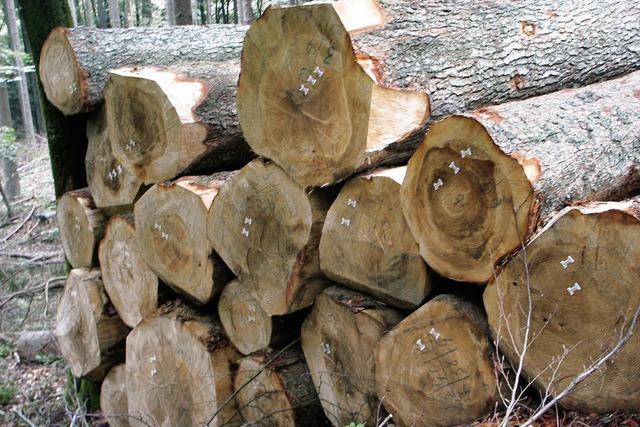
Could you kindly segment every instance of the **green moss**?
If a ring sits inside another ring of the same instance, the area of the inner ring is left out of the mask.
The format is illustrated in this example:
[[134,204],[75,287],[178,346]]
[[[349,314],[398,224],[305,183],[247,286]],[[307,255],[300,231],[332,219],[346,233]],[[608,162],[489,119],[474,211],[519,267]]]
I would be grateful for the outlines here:
[[99,410],[100,406],[100,384],[85,378],[75,378],[69,369],[67,373],[67,382],[64,393],[64,399],[68,405],[74,407],[79,404],[83,405],[87,411],[92,411]]
[[12,344],[8,343],[0,342],[0,358],[3,359],[7,358],[15,349],[15,348]]
[[0,406],[8,405],[17,393],[16,387],[11,383],[0,382]]

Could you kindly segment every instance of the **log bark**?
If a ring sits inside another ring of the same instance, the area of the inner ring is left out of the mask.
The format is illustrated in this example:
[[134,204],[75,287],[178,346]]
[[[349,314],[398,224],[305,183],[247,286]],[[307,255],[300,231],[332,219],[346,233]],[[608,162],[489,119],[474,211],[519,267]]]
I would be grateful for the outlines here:
[[487,322],[480,310],[471,304],[455,296],[443,294],[434,298],[401,322],[379,341],[376,353],[376,388],[383,405],[393,416],[393,422],[399,426],[416,426],[443,427],[467,423],[487,413],[494,407],[498,399],[498,390],[489,343]]
[[131,425],[129,416],[126,383],[126,368],[124,362],[112,368],[106,376],[101,386],[100,399],[100,407],[108,422],[110,427],[130,427]]
[[155,28],[149,27],[139,27],[111,30],[99,30],[87,28],[57,28],[52,31],[42,48],[39,67],[41,79],[47,98],[66,115],[92,111],[103,103],[103,92],[108,78],[107,74],[108,70],[129,66],[154,65],[158,66],[172,64],[178,61],[216,61],[239,57],[242,40],[247,28],[234,26],[180,26]]
[[233,280],[226,285],[221,294],[218,304],[218,314],[227,337],[242,354],[248,355],[270,347],[275,348],[294,340],[300,331],[300,325],[304,317],[296,314],[285,316],[271,316],[262,309],[261,305],[252,295],[248,285],[237,280]]
[[[529,243],[524,250],[511,259],[485,290],[484,302],[492,332],[503,354],[517,367],[519,359],[515,351],[525,351],[523,374],[540,390],[554,396],[568,385],[573,379],[617,344],[628,328],[634,314],[640,306],[639,272],[640,248],[640,198],[619,202],[594,203],[566,208],[555,216]],[[638,411],[640,407],[640,381],[634,369],[640,348],[640,336],[636,333],[603,368],[595,372],[560,402],[565,407],[587,413],[603,413],[620,410]],[[533,308],[529,312],[529,300]],[[525,333],[530,336],[525,342]]]
[[86,189],[66,192],[58,201],[56,213],[60,237],[66,258],[73,268],[89,267],[97,265],[97,251],[98,245],[104,235],[104,230],[107,219],[107,215],[100,209],[96,207],[90,192]]
[[401,191],[401,204],[410,229],[420,246],[420,252],[430,266],[440,274],[459,281],[483,283],[491,279],[497,261],[521,247],[533,230],[547,220],[550,213],[571,203],[589,198],[596,200],[619,200],[640,191],[640,95],[640,71],[621,78],[577,89],[562,91],[535,98],[477,110],[464,116],[452,116],[432,125],[424,141],[409,163],[407,175]]
[[198,174],[240,168],[254,156],[243,139],[237,120],[235,101],[236,86],[239,69],[237,60],[214,63],[210,62],[182,63],[163,68],[151,67],[124,68],[113,71],[105,92],[109,132],[114,156],[148,185],[173,178],[181,174]]
[[205,304],[218,293],[231,278],[229,270],[213,251],[206,234],[208,217],[208,212],[214,199],[218,197],[218,193],[233,174],[225,172],[208,176],[184,177],[175,181],[155,185],[143,195],[135,205],[134,213],[136,234],[143,258],[156,275],[165,283],[198,304]]
[[240,359],[234,385],[237,392],[236,399],[236,404],[245,421],[251,425],[268,426],[326,426],[326,421],[302,351],[294,347],[284,352],[274,359],[276,351],[264,351],[257,354]]
[[269,315],[282,315],[310,306],[316,295],[324,288],[326,281],[320,272],[318,250],[321,232],[326,213],[335,194],[333,189],[318,189],[310,193],[294,182],[275,164],[258,159],[251,162],[243,168],[220,191],[209,212],[208,221],[208,237],[215,250],[239,279],[251,287],[253,295]]
[[381,8],[373,1],[341,2],[269,9],[249,30],[244,47],[238,91],[239,118],[247,141],[257,154],[272,159],[302,185],[318,185],[339,180],[364,167],[405,162],[416,148],[430,109],[435,118],[513,99],[522,98],[619,76],[640,68],[640,8],[636,3],[609,1],[577,6],[567,3],[549,6],[548,2],[537,0],[524,3],[494,2],[478,10],[474,2],[467,0],[455,3],[413,0],[381,1]]
[[38,331],[23,331],[16,341],[16,352],[20,358],[21,361],[31,362],[37,360],[37,356],[57,356],[61,354],[56,343],[54,333],[49,330],[40,330]]
[[158,308],[158,278],[144,260],[142,250],[137,238],[132,217],[118,216],[112,216],[106,226],[105,235],[99,246],[99,258],[104,286],[111,301],[124,323],[133,328]]
[[110,368],[124,358],[123,350],[124,342],[129,330],[116,314],[115,310],[111,305],[105,292],[101,279],[99,270],[84,269],[72,269],[65,285],[65,289],[58,306],[55,334],[59,349],[69,365],[74,377],[88,377],[95,380],[99,380],[103,378]]
[[375,384],[375,347],[385,332],[401,320],[400,313],[366,295],[358,293],[333,285],[319,295],[302,329],[302,346],[315,385],[326,416],[335,427],[342,427],[352,422],[378,425],[379,419],[375,416],[379,413],[380,402],[376,395]]
[[[181,304],[172,304],[161,307],[156,316],[146,318],[132,331],[127,339],[126,361],[128,402],[132,425],[144,425],[139,419],[149,425],[193,426],[198,425],[221,426],[237,426],[241,424],[232,396],[233,382],[231,375],[232,365],[241,357],[226,340],[219,323]],[[218,415],[211,421],[211,417],[218,411]],[[229,399],[228,404],[222,406]]]
[[400,206],[399,191],[407,168],[394,168],[349,180],[343,187],[329,210],[324,224],[320,245],[320,267],[327,277],[355,290],[368,293],[383,301],[400,308],[417,308],[431,289],[430,282],[425,264],[420,255],[418,246],[408,228]]
[[137,176],[115,159],[112,152],[104,109],[102,109],[87,120],[87,132],[88,146],[85,164],[88,186],[97,207],[115,210],[131,210],[134,201],[142,191],[142,182]]

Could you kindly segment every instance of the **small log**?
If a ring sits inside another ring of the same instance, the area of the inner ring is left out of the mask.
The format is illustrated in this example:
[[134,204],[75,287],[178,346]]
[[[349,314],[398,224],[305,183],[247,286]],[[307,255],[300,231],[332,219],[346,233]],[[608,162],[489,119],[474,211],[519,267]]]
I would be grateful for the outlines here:
[[105,235],[99,247],[99,257],[103,283],[111,301],[124,323],[133,328],[145,317],[154,312],[158,305],[158,278],[144,260],[142,250],[137,239],[132,216],[113,216],[108,222]]
[[309,193],[293,181],[275,164],[259,159],[251,162],[243,168],[220,191],[209,213],[208,222],[208,237],[215,250],[239,279],[251,287],[253,295],[269,315],[283,315],[306,307],[312,304],[315,297],[326,285],[326,280],[320,272],[318,250],[321,232],[326,213],[334,196],[334,189],[317,189]]
[[401,320],[401,315],[396,311],[365,295],[336,286],[331,286],[318,296],[310,314],[302,327],[302,347],[325,414],[334,426],[341,427],[353,422],[377,425],[380,420],[375,419],[380,407],[380,402],[376,395],[375,382],[375,347],[385,332]]
[[294,315],[286,316],[271,316],[264,311],[259,303],[253,296],[248,286],[238,280],[233,280],[226,285],[221,294],[218,304],[218,314],[227,337],[242,354],[248,355],[270,347],[276,347],[292,341],[299,333],[302,317]]
[[101,410],[111,427],[131,427],[128,409],[128,405],[126,385],[126,371],[125,364],[123,363],[112,368],[106,376],[101,386],[100,399],[100,406]]
[[102,210],[97,208],[88,189],[82,189],[65,193],[58,201],[56,213],[60,237],[65,255],[72,267],[76,268],[91,267],[97,265],[97,247],[104,234],[104,230],[107,219],[107,215]]
[[[614,348],[628,330],[633,317],[640,305],[640,197],[622,202],[593,203],[564,209],[533,237],[525,249],[511,259],[485,290],[484,303],[492,331],[500,350],[516,368],[519,363],[518,353],[524,351],[523,375],[532,381],[540,391],[555,396],[580,374]],[[586,413],[609,413],[615,411],[640,411],[640,379],[635,368],[640,350],[640,336],[637,331],[612,359],[588,377],[560,402],[564,407]]]
[[294,347],[278,355],[276,351],[264,351],[257,354],[240,359],[234,382],[236,393],[236,404],[245,421],[251,425],[280,427],[291,426],[323,426],[327,425],[318,396],[302,352],[299,348]]
[[130,210],[141,189],[142,181],[126,167],[116,160],[112,153],[111,144],[107,132],[106,121],[104,109],[101,110],[89,118],[87,122],[87,133],[88,145],[85,163],[88,186],[97,207],[125,210]]
[[434,298],[401,322],[380,340],[376,352],[376,369],[375,373],[377,394],[385,408],[392,414],[394,423],[399,426],[413,426],[446,427],[470,422],[492,410],[498,399],[498,389],[489,343],[487,321],[477,307],[455,296],[443,294]]
[[105,94],[109,134],[115,158],[132,171],[146,184],[152,184],[173,178],[179,175],[209,173],[222,170],[231,170],[241,167],[253,157],[243,138],[238,124],[235,101],[236,88],[239,71],[238,59],[224,62],[207,62],[181,63],[161,68],[153,67],[130,67],[111,71]]
[[118,317],[105,292],[101,279],[99,270],[81,268],[71,270],[66,283],[64,292],[58,305],[55,335],[61,353],[68,363],[72,372],[75,377],[87,377],[97,380],[102,379],[109,369],[124,358],[123,349],[125,339],[130,329]]
[[[278,164],[296,181],[305,186],[317,186],[345,178],[357,170],[383,164],[401,164],[415,151],[430,112],[437,117],[624,75],[640,68],[640,32],[636,23],[640,20],[640,6],[633,2],[605,2],[579,5],[567,2],[551,6],[544,0],[521,2],[491,2],[480,9],[470,2],[440,2],[417,0],[384,1],[362,0],[270,8],[250,28],[245,38],[238,92],[238,111],[245,138],[254,151]],[[575,52],[581,52],[579,60],[571,58]]]
[[31,362],[37,360],[37,356],[56,356],[60,355],[60,351],[57,346],[53,332],[49,330],[41,330],[39,331],[23,331],[19,336],[15,343],[16,351],[21,361]]
[[496,262],[520,248],[533,231],[548,220],[550,214],[569,203],[590,198],[594,200],[618,200],[640,191],[640,101],[640,71],[619,79],[474,111],[466,115],[451,116],[432,125],[422,144],[409,163],[406,177],[401,189],[401,205],[410,229],[420,246],[420,252],[430,266],[440,274],[458,281],[484,283],[493,277]]
[[40,55],[39,74],[47,99],[66,115],[93,111],[101,105],[109,70],[126,66],[163,65],[173,64],[178,61],[192,61],[205,59],[211,61],[218,61],[239,57],[241,47],[246,27],[226,25],[202,26],[135,27],[124,29],[94,29],[82,27],[70,28],[55,28],[44,43]]
[[400,207],[399,192],[407,168],[402,167],[378,172],[349,180],[343,187],[327,214],[320,243],[320,265],[323,272],[331,279],[355,290],[368,293],[383,301],[400,308],[417,308],[424,299],[431,287],[425,264],[420,255],[418,246],[408,228]]
[[220,189],[230,178],[233,174],[224,172],[208,176],[184,177],[172,182],[157,184],[147,191],[136,204],[134,212],[136,234],[143,258],[156,275],[165,283],[198,304],[205,304],[218,293],[231,278],[229,270],[212,249],[206,234],[208,212]]
[[231,368],[240,356],[224,337],[220,324],[208,316],[204,316],[183,304],[168,304],[160,308],[156,315],[146,318],[132,331],[127,339],[126,359],[128,402],[132,425],[203,426],[239,426],[241,422],[232,397],[233,387]]

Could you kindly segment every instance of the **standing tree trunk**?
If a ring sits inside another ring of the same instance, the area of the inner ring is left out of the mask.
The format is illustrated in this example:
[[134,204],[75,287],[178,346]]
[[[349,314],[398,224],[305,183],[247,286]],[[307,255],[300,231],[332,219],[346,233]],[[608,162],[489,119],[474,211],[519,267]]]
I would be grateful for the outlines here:
[[432,125],[422,143],[409,163],[400,196],[401,205],[411,232],[420,246],[420,252],[430,266],[441,275],[463,282],[484,283],[493,277],[496,263],[522,246],[531,233],[548,219],[550,214],[569,204],[585,200],[619,200],[640,192],[640,100],[638,94],[640,75],[639,71],[620,78],[576,89],[565,90],[526,100],[507,103],[474,111],[464,115],[451,116]]
[[73,23],[73,27],[74,27],[78,26],[77,11],[75,0],[68,0],[68,3],[70,10]]
[[17,73],[19,80],[19,95],[21,111],[23,119],[23,124],[26,141],[30,144],[35,141],[35,134],[26,74],[24,71],[24,66],[22,57],[25,51],[21,48],[17,25],[17,17],[14,0],[5,0],[6,21],[10,40],[11,48],[15,57],[15,64],[18,70]]
[[85,26],[89,28],[96,26],[95,25],[95,13],[93,7],[92,1],[90,0],[83,0],[84,8]]
[[111,28],[120,28],[121,26],[120,14],[119,5],[119,0],[109,0],[109,12]]
[[[7,199],[6,201],[8,204],[10,200],[14,200],[20,193],[20,179],[17,167],[16,159],[17,147],[5,147],[6,152],[1,153],[2,168],[4,195]],[[6,83],[0,83],[0,127],[8,128],[5,130],[9,132],[13,130],[13,121],[11,115],[9,100],[9,96]],[[16,144],[16,142],[5,141],[4,144]],[[9,207],[8,212],[12,211]]]
[[192,8],[191,0],[174,0],[175,20],[175,25],[193,25],[193,21]]
[[176,25],[175,17],[175,13],[174,0],[165,0],[165,10],[167,25],[172,26]]
[[107,28],[107,19],[108,15],[106,9],[105,2],[108,0],[95,0],[96,2],[97,11],[98,17],[98,27],[101,28]]
[[552,10],[547,0],[532,0],[524,2],[489,2],[480,9],[473,0],[451,2],[414,0],[383,1],[383,12],[376,2],[350,1],[303,5],[296,7],[271,7],[249,30],[243,50],[242,70],[238,87],[238,110],[245,138],[257,154],[271,159],[303,186],[316,186],[342,179],[357,170],[383,163],[403,162],[412,154],[420,140],[429,111],[427,97],[429,93],[433,116],[438,117],[513,99],[528,97],[618,76],[640,68],[640,3],[614,0],[588,3],[556,2]]
[[[66,118],[44,97],[45,90],[40,86],[41,101],[47,126],[47,136],[56,196],[59,197],[67,191],[86,186],[85,168],[83,167],[86,150],[85,117],[81,116]],[[22,22],[30,41],[30,45],[37,70],[39,70],[40,56],[43,43],[54,27],[69,27],[73,25],[66,0],[19,0]]]
[[241,18],[238,23],[244,25],[249,25],[254,21],[253,10],[251,0],[236,0],[239,1],[238,7],[242,12]]
[[130,27],[132,25],[131,14],[131,0],[124,0],[124,14],[123,27],[126,28]]

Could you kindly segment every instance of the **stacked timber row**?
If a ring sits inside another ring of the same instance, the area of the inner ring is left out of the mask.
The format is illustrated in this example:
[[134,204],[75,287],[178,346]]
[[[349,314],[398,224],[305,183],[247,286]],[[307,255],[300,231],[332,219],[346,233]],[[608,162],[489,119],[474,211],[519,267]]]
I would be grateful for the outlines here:
[[[565,407],[587,412],[640,411],[640,381],[633,371],[640,340],[633,332],[640,316],[640,93],[640,8],[631,2],[603,2],[586,6],[560,5],[551,10],[546,2],[494,3],[479,10],[470,2],[352,0],[269,9],[249,28],[225,26],[111,30],[55,29],[43,49],[40,72],[47,97],[66,114],[90,113],[86,166],[89,187],[65,194],[58,203],[59,232],[72,269],[58,310],[57,339],[74,375],[102,380],[102,408],[112,425],[229,426],[250,424],[276,426],[347,425],[449,426],[472,422],[505,404],[509,364],[544,395],[558,398]],[[566,391],[587,369],[612,354],[578,389]],[[456,282],[475,283],[475,294]]]

